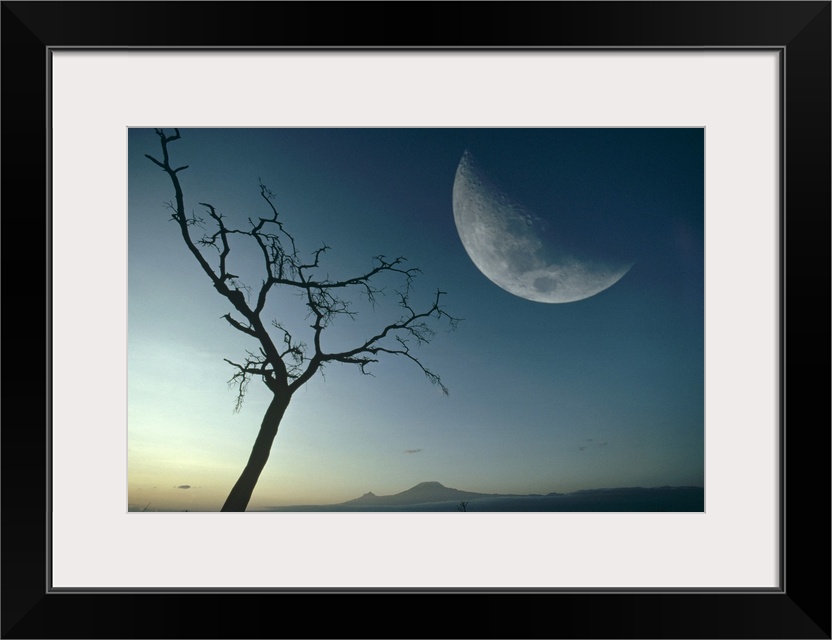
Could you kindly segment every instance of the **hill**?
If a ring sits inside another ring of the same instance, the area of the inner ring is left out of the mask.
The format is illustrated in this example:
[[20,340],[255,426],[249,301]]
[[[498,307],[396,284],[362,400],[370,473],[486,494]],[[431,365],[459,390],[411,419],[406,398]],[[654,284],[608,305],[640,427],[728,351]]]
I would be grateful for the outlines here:
[[370,506],[380,505],[397,506],[403,506],[436,502],[459,501],[490,497],[498,497],[500,494],[491,494],[463,491],[453,488],[449,488],[436,481],[420,483],[411,488],[396,494],[379,496],[369,492],[358,498],[341,503],[342,505],[359,506],[363,505]]

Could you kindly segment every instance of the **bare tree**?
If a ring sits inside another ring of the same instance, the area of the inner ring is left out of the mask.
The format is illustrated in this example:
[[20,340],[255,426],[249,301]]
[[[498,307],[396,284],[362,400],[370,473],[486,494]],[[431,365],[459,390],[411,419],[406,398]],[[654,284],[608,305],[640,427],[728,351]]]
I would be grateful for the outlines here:
[[[323,245],[304,260],[300,255],[293,236],[286,230],[276,207],[274,194],[261,182],[259,188],[268,216],[248,220],[249,228],[241,229],[227,226],[224,217],[210,203],[198,203],[205,209],[212,231],[206,230],[206,220],[186,213],[183,191],[178,176],[188,165],[172,168],[168,145],[181,138],[179,128],[170,136],[160,129],[155,129],[161,144],[162,160],[145,154],[169,176],[176,198],[168,205],[186,246],[219,294],[229,301],[234,310],[222,316],[231,327],[254,340],[258,345],[240,362],[226,360],[235,370],[229,382],[237,391],[235,410],[239,410],[251,378],[260,378],[272,395],[246,466],[225,501],[221,511],[244,511],[267,460],[281,421],[294,393],[328,363],[343,363],[357,366],[362,373],[369,375],[368,366],[377,362],[380,356],[399,356],[412,361],[433,384],[448,392],[439,376],[423,365],[411,347],[429,342],[434,335],[432,324],[442,320],[453,330],[459,320],[448,314],[440,304],[444,292],[437,290],[430,303],[419,311],[411,305],[411,284],[420,271],[406,266],[402,257],[389,260],[382,255],[373,258],[373,264],[365,273],[336,281],[320,274],[321,259],[330,247]],[[346,292],[359,291],[374,305],[383,292],[376,282],[384,275],[396,276],[400,284],[395,293],[401,312],[398,318],[352,348],[331,352],[324,348],[323,331],[339,316],[354,316]],[[261,318],[269,294],[276,287],[289,288],[299,294],[311,320],[311,344],[297,339],[278,321],[271,321],[272,335]],[[262,279],[256,294],[227,269],[232,239],[238,236],[253,239],[261,255]],[[195,227],[203,229],[203,236],[196,240],[192,234]],[[203,251],[215,254],[210,262]]]

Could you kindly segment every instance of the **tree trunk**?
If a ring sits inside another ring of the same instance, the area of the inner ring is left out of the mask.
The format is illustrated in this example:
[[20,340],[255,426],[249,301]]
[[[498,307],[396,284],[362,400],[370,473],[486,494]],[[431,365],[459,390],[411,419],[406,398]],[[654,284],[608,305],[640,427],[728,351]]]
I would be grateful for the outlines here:
[[282,418],[289,403],[289,397],[275,395],[270,404],[262,421],[261,426],[247,464],[240,477],[232,489],[221,510],[225,512],[241,512],[245,511],[259,477],[268,459],[272,445]]

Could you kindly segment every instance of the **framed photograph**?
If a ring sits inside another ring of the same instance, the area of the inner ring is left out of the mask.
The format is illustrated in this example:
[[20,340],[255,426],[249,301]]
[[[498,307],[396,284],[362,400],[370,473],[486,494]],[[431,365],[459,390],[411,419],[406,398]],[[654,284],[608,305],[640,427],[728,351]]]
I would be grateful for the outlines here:
[[[328,5],[324,14],[303,3],[228,3],[178,4],[3,2],[4,170],[7,329],[6,419],[3,430],[3,637],[207,637],[395,635],[381,625],[282,623],[266,613],[314,597],[337,609],[380,604],[409,621],[406,636],[604,637],[830,637],[829,429],[806,426],[829,421],[828,398],[806,379],[829,369],[830,3],[605,3],[536,3]],[[405,15],[419,39],[382,37],[368,24]],[[288,416],[264,465],[258,450],[275,413]],[[507,608],[500,620],[464,613],[484,604]],[[46,318],[21,340],[14,318]],[[436,615],[413,619],[414,598],[428,599]],[[39,418],[22,422],[16,409],[25,402]],[[229,611],[228,619],[205,619],[205,607]]]

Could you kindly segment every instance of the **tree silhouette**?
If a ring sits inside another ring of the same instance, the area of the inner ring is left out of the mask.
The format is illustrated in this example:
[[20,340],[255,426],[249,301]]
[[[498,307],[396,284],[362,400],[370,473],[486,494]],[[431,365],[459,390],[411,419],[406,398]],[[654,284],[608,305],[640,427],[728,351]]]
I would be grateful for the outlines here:
[[[179,128],[171,136],[156,128],[161,146],[162,160],[144,154],[168,175],[175,191],[174,201],[168,204],[186,246],[219,294],[227,299],[238,316],[226,313],[223,317],[231,327],[256,341],[257,345],[240,363],[225,359],[235,369],[229,383],[237,389],[235,411],[239,411],[250,379],[260,378],[272,395],[246,466],[225,501],[221,511],[245,511],[255,486],[266,463],[281,421],[294,393],[328,363],[335,362],[356,365],[362,373],[369,375],[368,366],[377,362],[380,356],[399,356],[412,361],[432,383],[449,393],[439,376],[426,367],[414,353],[411,347],[429,342],[434,335],[433,323],[443,321],[453,330],[459,320],[448,314],[440,304],[444,292],[437,290],[430,304],[418,312],[411,304],[411,284],[420,271],[406,266],[403,256],[390,260],[381,254],[373,258],[372,267],[363,274],[339,280],[319,275],[321,259],[330,247],[322,245],[305,260],[299,254],[294,238],[285,228],[275,204],[275,195],[261,181],[259,188],[268,216],[249,220],[249,229],[227,227],[224,217],[210,203],[200,203],[210,219],[211,232],[206,229],[206,220],[186,213],[183,191],[178,176],[188,165],[172,168],[168,145],[181,138]],[[323,334],[337,316],[355,316],[346,292],[359,291],[374,306],[384,292],[376,283],[384,275],[394,276],[400,281],[395,293],[401,312],[397,320],[386,325],[354,348],[332,352],[324,349]],[[261,317],[269,294],[276,287],[289,288],[299,294],[311,320],[311,344],[297,339],[277,320],[270,323],[275,335],[268,330]],[[228,269],[231,242],[234,237],[246,237],[254,240],[261,256],[263,275],[257,294]],[[192,234],[195,227],[205,232],[196,240]],[[215,253],[213,267],[204,252]]]

